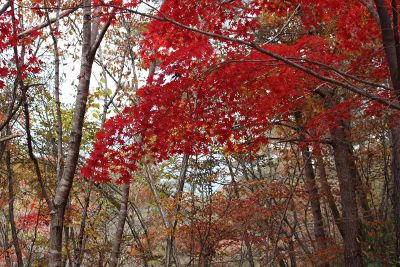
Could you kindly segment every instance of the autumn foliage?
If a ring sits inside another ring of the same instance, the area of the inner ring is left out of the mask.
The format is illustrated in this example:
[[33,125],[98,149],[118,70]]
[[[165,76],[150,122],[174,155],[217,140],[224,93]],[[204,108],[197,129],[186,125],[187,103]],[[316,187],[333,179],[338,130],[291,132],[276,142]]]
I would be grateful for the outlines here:
[[[0,225],[0,264],[9,265],[90,266],[243,266],[382,266],[400,266],[400,139],[399,117],[400,103],[400,38],[397,0],[326,0],[320,1],[298,0],[199,0],[131,1],[123,0],[35,1],[2,1],[0,8],[0,99],[0,138],[1,180],[0,209],[5,210],[6,223]],[[61,103],[75,96],[75,105]]]

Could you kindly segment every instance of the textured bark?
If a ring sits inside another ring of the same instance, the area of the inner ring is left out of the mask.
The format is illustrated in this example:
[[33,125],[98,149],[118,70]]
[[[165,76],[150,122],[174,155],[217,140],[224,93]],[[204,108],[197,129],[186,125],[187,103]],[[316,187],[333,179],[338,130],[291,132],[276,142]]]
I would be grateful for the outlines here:
[[394,31],[393,31],[391,18],[389,14],[385,0],[374,0],[377,12],[379,17],[379,21],[381,29],[382,39],[385,52],[389,68],[391,79],[396,92],[399,87],[398,84],[398,68],[399,62],[397,62],[397,58],[395,36]]
[[326,237],[325,231],[324,229],[323,220],[317,185],[315,179],[315,175],[313,167],[311,161],[311,154],[307,148],[302,148],[302,155],[304,163],[304,169],[306,185],[310,200],[311,208],[314,224],[314,234],[318,244],[319,248],[326,248],[326,243],[325,245]]
[[[398,14],[397,1],[393,0],[391,2],[393,16],[393,20],[391,20],[385,0],[374,0],[379,17],[379,21],[381,30],[381,36],[388,64],[392,85],[397,97],[397,102],[400,102],[400,77],[399,73],[400,59],[400,50],[398,26]],[[391,130],[392,142],[392,163],[393,185],[394,188],[393,193],[393,209],[394,225],[396,238],[395,242],[396,254],[396,266],[400,266],[400,133],[399,120],[396,118]],[[399,112],[394,112],[396,117],[400,116]]]
[[19,243],[15,221],[14,214],[14,190],[13,186],[14,184],[12,167],[11,166],[11,156],[9,151],[7,151],[6,156],[7,177],[8,183],[8,212],[9,220],[11,231],[13,243],[14,248],[17,259],[17,266],[19,267],[23,267],[23,261],[22,254]]
[[349,163],[352,159],[352,155],[347,142],[344,141],[347,137],[344,130],[344,124],[343,127],[335,129],[331,131],[335,164],[340,186],[341,201],[343,213],[344,250],[345,266],[354,267],[363,266],[360,243],[359,245],[360,235],[360,222],[358,216],[356,189],[355,180],[353,176],[354,172],[351,167],[353,167]]
[[61,256],[62,236],[65,210],[72,184],[78,159],[81,140],[84,117],[89,90],[90,77],[93,62],[90,58],[90,45],[91,27],[90,1],[86,0],[86,5],[84,13],[83,39],[82,56],[81,68],[79,78],[80,78],[75,106],[68,150],[67,156],[62,177],[57,186],[56,193],[53,201],[54,205],[54,208],[51,213],[50,242],[50,266],[61,266]]
[[49,266],[62,266],[62,237],[65,211],[72,185],[79,154],[85,113],[89,90],[91,72],[95,54],[105,33],[110,25],[111,15],[97,38],[92,41],[92,36],[91,1],[85,0],[84,2],[82,40],[82,51],[80,73],[76,99],[68,148],[62,176],[57,185],[56,192],[53,201],[53,207],[51,213],[49,262]]
[[[308,193],[311,206],[311,210],[313,219],[314,229],[314,235],[319,249],[326,249],[326,236],[324,228],[323,219],[321,210],[321,206],[318,192],[318,188],[316,182],[314,169],[311,160],[312,155],[309,150],[308,146],[301,144],[300,146],[304,167],[304,174],[306,186]],[[295,117],[298,128],[300,142],[301,141],[305,140],[305,135],[303,131],[302,122],[302,115],[300,111],[295,112]],[[323,264],[320,266],[329,266],[329,264]]]
[[122,241],[122,238],[124,227],[128,212],[129,187],[130,186],[126,184],[122,185],[122,195],[121,204],[119,212],[117,227],[115,237],[113,243],[109,266],[111,267],[115,267],[117,266],[120,254],[120,249]]

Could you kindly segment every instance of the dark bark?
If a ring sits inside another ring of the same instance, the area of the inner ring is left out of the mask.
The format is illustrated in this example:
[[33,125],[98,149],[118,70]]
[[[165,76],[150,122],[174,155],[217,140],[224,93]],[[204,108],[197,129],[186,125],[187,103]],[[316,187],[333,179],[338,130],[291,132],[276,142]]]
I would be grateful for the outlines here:
[[396,262],[397,266],[400,266],[400,127],[396,127],[391,130],[392,138],[392,169],[394,181],[393,190],[393,198],[394,224],[396,236],[395,246],[396,248]]
[[342,209],[343,209],[343,222],[344,244],[344,250],[345,266],[354,267],[363,266],[360,243],[359,242],[361,236],[360,231],[360,221],[358,215],[358,211],[356,197],[356,186],[354,176],[354,171],[349,163],[352,159],[352,155],[347,142],[346,143],[347,137],[344,130],[344,125],[340,125],[343,127],[331,130],[333,151],[334,151],[334,157],[336,169],[339,181]]
[[17,232],[14,214],[14,186],[13,173],[11,163],[11,156],[9,151],[7,151],[6,154],[7,179],[8,181],[8,212],[9,220],[11,231],[12,236],[13,244],[17,258],[17,263],[18,267],[23,267],[23,259],[18,237]]
[[319,248],[326,248],[326,236],[323,223],[323,219],[320,204],[318,190],[317,185],[315,179],[315,175],[313,167],[311,161],[311,154],[307,148],[302,149],[302,150],[302,155],[305,166],[304,167],[305,179],[306,185],[310,200],[312,214],[314,222],[314,234],[316,239],[318,243]]
[[[326,236],[324,228],[323,219],[321,209],[320,201],[318,192],[318,188],[316,182],[314,169],[312,165],[311,158],[311,154],[307,145],[303,144],[300,144],[302,157],[304,166],[304,172],[305,180],[311,206],[312,215],[314,224],[314,233],[319,249],[326,249]],[[300,140],[305,140],[305,136],[301,122],[302,117],[300,112],[295,112],[295,116],[298,127],[299,134]],[[329,266],[329,264],[325,264],[322,266]]]
[[387,61],[388,63],[390,74],[393,85],[396,91],[399,89],[398,83],[398,66],[399,62],[397,62],[396,44],[394,31],[393,30],[391,18],[389,14],[385,0],[375,0],[375,4],[379,19],[381,30],[382,39]]
[[[398,14],[397,1],[393,0],[391,2],[393,16],[393,20],[391,20],[385,0],[375,0],[375,4],[379,18],[379,22],[381,30],[381,35],[390,74],[392,85],[397,97],[397,102],[399,102],[400,96],[400,77],[399,73],[400,57],[400,50],[398,26]],[[392,126],[391,130],[392,142],[392,160],[393,188],[394,186],[393,195],[393,212],[395,233],[396,237],[395,241],[396,255],[396,266],[400,266],[400,130],[398,117],[400,112],[394,112],[395,121]]]
[[322,193],[325,197],[337,227],[342,237],[344,237],[343,224],[342,220],[341,215],[337,206],[333,195],[332,194],[331,187],[328,181],[324,162],[322,157],[320,153],[319,152],[316,156],[316,163],[320,179]]
[[36,176],[38,180],[41,190],[42,195],[50,209],[52,208],[52,204],[50,198],[48,194],[45,186],[45,182],[41,174],[39,163],[36,157],[33,152],[32,137],[30,129],[30,118],[29,107],[27,101],[26,102],[25,100],[24,105],[25,127],[27,143],[28,151],[29,156],[33,163]]

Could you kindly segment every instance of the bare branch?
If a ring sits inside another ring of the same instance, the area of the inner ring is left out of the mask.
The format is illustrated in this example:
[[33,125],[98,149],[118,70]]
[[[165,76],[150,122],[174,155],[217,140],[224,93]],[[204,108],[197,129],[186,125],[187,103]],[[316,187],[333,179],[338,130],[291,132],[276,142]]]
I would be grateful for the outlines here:
[[59,14],[58,18],[56,17],[46,21],[40,24],[33,28],[28,29],[18,34],[18,38],[20,39],[24,38],[28,36],[34,31],[36,31],[46,27],[56,22],[60,19],[68,16],[72,13],[74,12],[82,6],[82,4],[80,3],[74,7],[64,11]]
[[11,135],[10,135],[0,138],[0,143],[3,142],[5,142],[12,139],[22,136],[22,134],[13,134]]

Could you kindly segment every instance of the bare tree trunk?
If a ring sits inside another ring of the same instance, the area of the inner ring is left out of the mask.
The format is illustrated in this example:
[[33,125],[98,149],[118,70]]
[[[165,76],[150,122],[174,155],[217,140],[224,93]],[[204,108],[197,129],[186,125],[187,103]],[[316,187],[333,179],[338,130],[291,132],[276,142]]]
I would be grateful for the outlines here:
[[159,211],[164,225],[167,230],[170,226],[170,223],[168,219],[167,215],[161,203],[161,201],[159,198],[154,179],[151,171],[148,165],[145,162],[144,167],[146,173],[145,177],[149,185],[155,201],[157,208]]
[[[48,10],[46,10],[46,17],[49,24],[50,32],[51,37],[53,41],[54,65],[54,97],[56,104],[56,121],[57,143],[57,163],[56,165],[57,181],[61,180],[62,172],[63,150],[63,143],[62,139],[63,135],[63,129],[61,113],[60,92],[60,61],[58,45],[58,41],[53,29],[49,15]],[[57,31],[59,30],[60,10],[61,4],[60,0],[57,0],[57,5],[58,9],[56,9],[56,13],[55,30]],[[45,3],[46,7],[47,5],[46,1]]]
[[83,41],[82,49],[81,70],[80,70],[78,90],[73,118],[72,128],[70,138],[67,157],[64,168],[64,172],[61,179],[58,184],[53,202],[54,204],[54,208],[51,212],[50,241],[50,251],[49,266],[62,266],[62,259],[61,255],[62,245],[62,238],[64,219],[64,215],[67,202],[72,185],[73,179],[78,158],[82,134],[83,123],[87,99],[88,95],[92,63],[90,59],[91,21],[91,4],[89,0],[84,0],[84,18],[82,35]]
[[111,15],[96,38],[92,37],[91,0],[85,0],[83,4],[84,5],[83,12],[82,48],[81,65],[76,100],[75,104],[69,143],[66,160],[64,165],[63,174],[60,181],[58,182],[56,191],[53,202],[53,208],[51,212],[49,266],[56,267],[62,266],[62,237],[65,211],[72,185],[79,154],[82,135],[82,131],[87,101],[89,93],[89,89],[92,66],[96,52],[109,26],[113,15]]
[[360,243],[359,245],[360,235],[360,223],[358,215],[357,201],[355,180],[353,176],[354,173],[351,169],[349,162],[353,159],[346,141],[347,139],[343,126],[342,127],[332,130],[332,142],[336,169],[339,180],[341,199],[343,214],[344,249],[345,266],[354,267],[363,266]]
[[23,261],[22,254],[19,243],[17,232],[14,215],[14,195],[13,182],[14,184],[13,177],[13,173],[11,165],[11,156],[9,151],[7,151],[6,154],[7,180],[8,178],[8,210],[9,220],[11,231],[13,243],[15,251],[17,258],[17,263],[18,267],[23,267]]
[[[400,67],[400,56],[399,23],[397,1],[395,0],[391,0],[392,14],[392,18],[390,15],[385,0],[374,0],[377,12],[379,16],[379,22],[381,30],[381,35],[390,74],[391,81],[397,98],[398,103],[400,100],[400,75],[399,71]],[[395,233],[396,237],[395,241],[396,255],[396,266],[400,267],[400,129],[398,116],[400,115],[399,112],[394,112],[395,121],[391,130],[392,142],[392,161],[393,183],[394,190],[393,191],[393,212]]]
[[[63,159],[64,155],[63,150],[63,125],[61,112],[60,91],[60,61],[59,56],[58,45],[56,37],[52,34],[54,42],[55,67],[55,79],[54,90],[56,106],[56,111],[57,133],[57,165],[56,169],[57,173],[57,181],[61,180],[62,175]],[[58,31],[59,12],[57,12],[57,24],[56,28]]]
[[[301,148],[301,152],[304,166],[304,172],[306,185],[311,205],[311,208],[314,225],[314,232],[315,238],[320,249],[326,249],[326,236],[324,228],[320,202],[319,197],[317,185],[315,179],[315,173],[312,165],[311,158],[311,154],[309,150],[308,146],[303,145]],[[302,115],[300,111],[296,111],[295,116],[296,122],[298,126],[299,132],[300,141],[303,141],[305,138],[302,125],[301,126]],[[321,266],[329,266],[329,264],[324,264]]]
[[[245,242],[247,253],[248,254],[247,256],[250,267],[255,267],[254,258],[253,256],[251,244],[248,239],[248,235],[247,230],[243,230],[243,235]],[[233,171],[232,166],[227,157],[225,160],[228,166],[229,173],[231,177],[232,182],[235,195],[237,199],[240,199],[239,191],[235,177],[235,175]]]
[[117,226],[115,237],[113,243],[109,266],[111,267],[115,267],[117,266],[120,254],[120,249],[122,241],[122,238],[124,227],[128,212],[129,187],[129,185],[123,183],[122,188],[122,197]]
[[174,240],[175,236],[175,232],[177,225],[178,221],[176,218],[180,210],[181,206],[181,200],[185,182],[186,180],[186,174],[188,166],[189,156],[185,154],[182,159],[182,165],[180,171],[179,179],[178,184],[175,200],[177,204],[174,211],[173,218],[174,218],[169,230],[169,234],[167,239],[166,250],[166,267],[170,267],[171,256],[174,256],[175,260],[175,265],[178,267],[180,266],[179,260],[177,256],[176,248]]
[[302,150],[302,155],[305,166],[304,168],[306,185],[310,200],[311,208],[314,224],[314,234],[318,244],[318,247],[323,249],[326,248],[326,236],[323,223],[323,219],[320,204],[318,190],[315,179],[315,175],[311,161],[311,154],[307,147]]
[[134,229],[134,221],[129,217],[131,216],[127,216],[127,222],[133,236],[140,252],[141,254],[141,258],[143,262],[143,267],[149,267],[148,259],[148,255],[146,254],[150,251],[147,251],[140,239],[139,233]]
[[341,215],[338,209],[333,195],[332,194],[331,187],[327,179],[327,176],[322,156],[320,153],[317,153],[316,158],[317,169],[318,169],[320,180],[322,192],[325,197],[332,214],[333,217],[338,229],[342,237],[344,237],[343,226]]
[[88,191],[86,197],[85,195],[84,205],[82,213],[82,217],[81,221],[78,235],[76,245],[74,249],[73,264],[73,266],[78,267],[80,266],[82,261],[83,241],[84,233],[85,229],[88,210],[90,199],[92,188],[93,185],[91,179],[88,183]]

